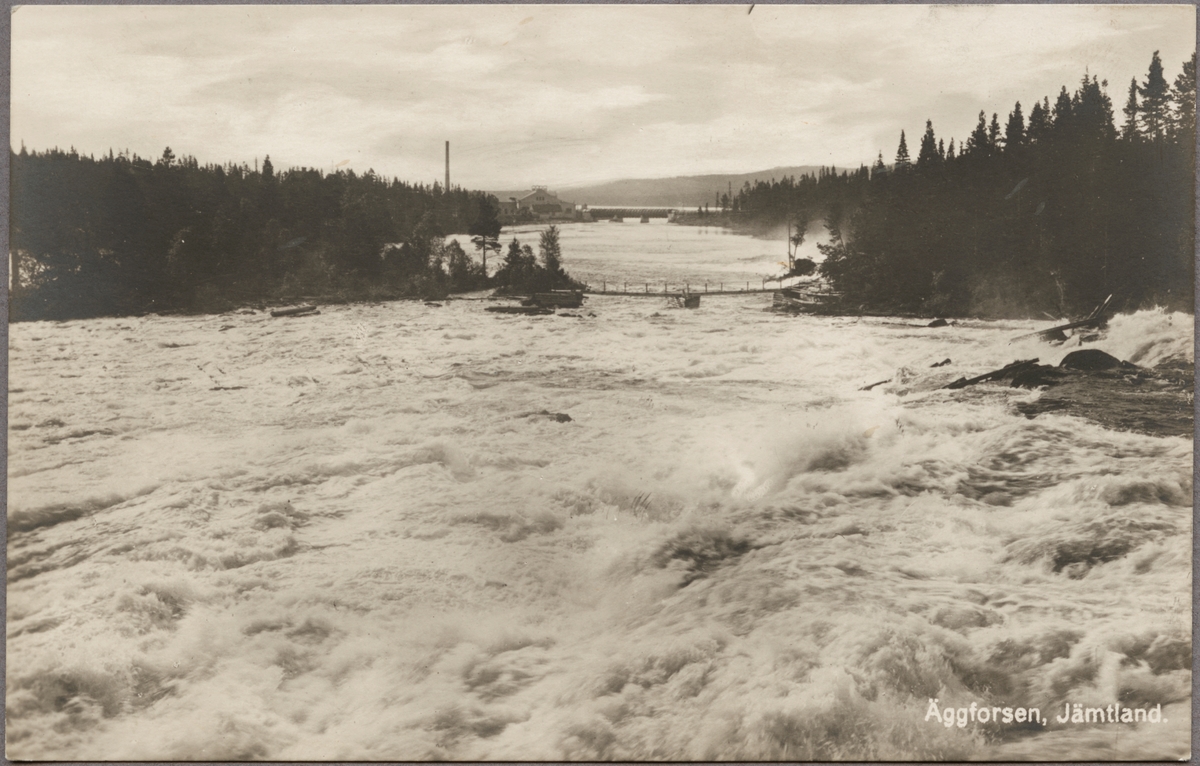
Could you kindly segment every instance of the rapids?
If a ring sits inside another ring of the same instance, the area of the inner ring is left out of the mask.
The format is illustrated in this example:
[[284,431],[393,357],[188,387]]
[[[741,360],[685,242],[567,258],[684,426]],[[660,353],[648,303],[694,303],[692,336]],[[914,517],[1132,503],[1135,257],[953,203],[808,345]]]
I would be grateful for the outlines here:
[[[7,681],[7,757],[17,759],[221,760],[626,759],[711,760],[1184,759],[1190,743],[1192,441],[1109,430],[1079,417],[1050,413],[1027,419],[1014,408],[1041,393],[989,385],[938,391],[947,382],[1032,356],[1054,364],[1072,348],[1009,339],[1049,322],[968,322],[932,330],[879,319],[792,317],[769,313],[770,295],[709,296],[692,312],[655,298],[591,296],[582,310],[538,317],[489,315],[482,300],[326,306],[320,315],[276,320],[262,313],[13,324],[10,329]],[[564,267],[589,281],[753,281],[777,271],[777,244],[676,226],[597,223],[563,228]],[[1192,317],[1150,311],[1117,317],[1095,347],[1145,366],[1192,357]],[[927,713],[933,698],[940,707],[1037,707],[1050,725],[942,724]],[[1161,723],[1058,724],[1049,718],[1070,703],[1161,708]],[[536,248],[536,229],[516,234]]]

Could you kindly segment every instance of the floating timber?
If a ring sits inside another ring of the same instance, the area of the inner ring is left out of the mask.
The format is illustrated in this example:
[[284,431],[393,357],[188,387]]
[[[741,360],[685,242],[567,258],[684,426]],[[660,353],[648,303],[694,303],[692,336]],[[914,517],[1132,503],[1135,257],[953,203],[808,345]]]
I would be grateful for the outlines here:
[[484,310],[495,313],[529,315],[543,315],[554,314],[553,309],[536,306],[490,306]]
[[288,307],[270,311],[272,317],[282,317],[299,316],[320,313],[314,305],[302,305],[300,306]]
[[993,381],[1012,377],[1019,373],[1033,369],[1039,361],[1036,357],[1028,360],[1018,360],[1003,367],[972,378],[960,378],[942,388],[947,389],[958,389],[984,382]]
[[553,290],[549,291],[534,293],[526,300],[522,302],[524,306],[534,306],[548,308],[552,307],[563,308],[578,308],[582,306],[584,296],[582,290]]
[[816,289],[809,289],[794,287],[787,287],[774,291],[772,306],[774,310],[797,313],[830,314],[838,313],[841,308],[842,296],[838,293],[828,292]]
[[1036,335],[1042,341],[1062,341],[1066,339],[1065,331],[1083,328],[1102,328],[1107,321],[1106,311],[1113,297],[1111,294],[1086,317],[1081,320],[1060,325],[1045,330],[1037,331],[1012,338],[1009,343]]

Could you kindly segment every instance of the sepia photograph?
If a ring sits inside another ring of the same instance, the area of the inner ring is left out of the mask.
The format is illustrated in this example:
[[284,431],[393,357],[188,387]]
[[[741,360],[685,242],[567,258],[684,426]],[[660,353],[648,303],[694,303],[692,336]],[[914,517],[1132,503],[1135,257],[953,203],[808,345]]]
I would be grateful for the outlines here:
[[16,761],[828,761],[885,762],[1189,760],[1191,751],[1197,9],[1194,5],[506,4],[252,5],[17,5],[11,8],[9,184],[5,756]]

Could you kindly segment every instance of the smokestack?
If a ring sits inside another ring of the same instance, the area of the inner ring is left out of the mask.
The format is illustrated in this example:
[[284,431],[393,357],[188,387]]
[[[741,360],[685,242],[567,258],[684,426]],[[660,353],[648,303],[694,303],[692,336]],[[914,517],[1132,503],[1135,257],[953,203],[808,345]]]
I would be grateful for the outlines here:
[[445,143],[445,191],[449,192],[450,186],[450,143],[447,139]]

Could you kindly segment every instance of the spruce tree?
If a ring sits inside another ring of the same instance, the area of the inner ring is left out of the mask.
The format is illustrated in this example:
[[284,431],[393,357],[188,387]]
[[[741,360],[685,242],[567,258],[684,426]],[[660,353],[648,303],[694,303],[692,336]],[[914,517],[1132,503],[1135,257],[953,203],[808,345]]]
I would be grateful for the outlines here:
[[1184,63],[1181,74],[1175,79],[1172,91],[1173,108],[1171,112],[1172,122],[1172,138],[1179,144],[1194,144],[1196,113],[1195,109],[1197,89],[1196,70],[1196,56],[1194,52],[1190,59]]
[[1016,102],[1014,109],[1009,115],[1005,131],[1004,143],[1006,151],[1012,151],[1024,145],[1025,143],[1025,123],[1021,108],[1020,102]]
[[561,247],[559,241],[559,231],[555,225],[551,225],[540,233],[539,249],[543,264],[552,281],[556,282],[559,277],[564,276],[561,264]]
[[1072,101],[1064,85],[1060,91],[1053,108],[1052,118],[1052,126],[1054,134],[1062,135],[1071,128],[1073,118]]
[[918,167],[924,169],[928,169],[937,164],[940,158],[937,148],[936,140],[931,120],[927,120],[925,132],[921,141],[917,162]]
[[1169,89],[1163,74],[1163,69],[1159,53],[1155,50],[1149,68],[1146,81],[1137,89],[1142,98],[1141,117],[1142,134],[1151,141],[1159,142],[1163,140],[1169,120]]
[[1138,136],[1139,129],[1138,125],[1139,119],[1138,88],[1136,78],[1132,78],[1130,84],[1126,103],[1122,110],[1125,120],[1119,136],[1126,141],[1134,141]]
[[902,130],[898,148],[895,159],[895,166],[897,171],[902,171],[908,168],[911,164],[904,131]]
[[1072,100],[1072,114],[1077,129],[1081,135],[1093,139],[1111,139],[1117,134],[1112,119],[1112,104],[1105,90],[1108,81],[1101,83],[1095,75],[1089,79],[1086,75],[1082,80]]
[[963,155],[976,156],[986,156],[989,152],[989,145],[985,112],[981,110],[979,113],[977,125],[968,138],[963,151]]
[[1026,132],[1026,139],[1029,144],[1035,145],[1045,138],[1048,126],[1048,114],[1040,101],[1035,101],[1029,117],[1028,126]]
[[877,158],[871,170],[871,177],[874,178],[886,174],[887,170],[886,166],[882,158],[882,154],[880,151]]

